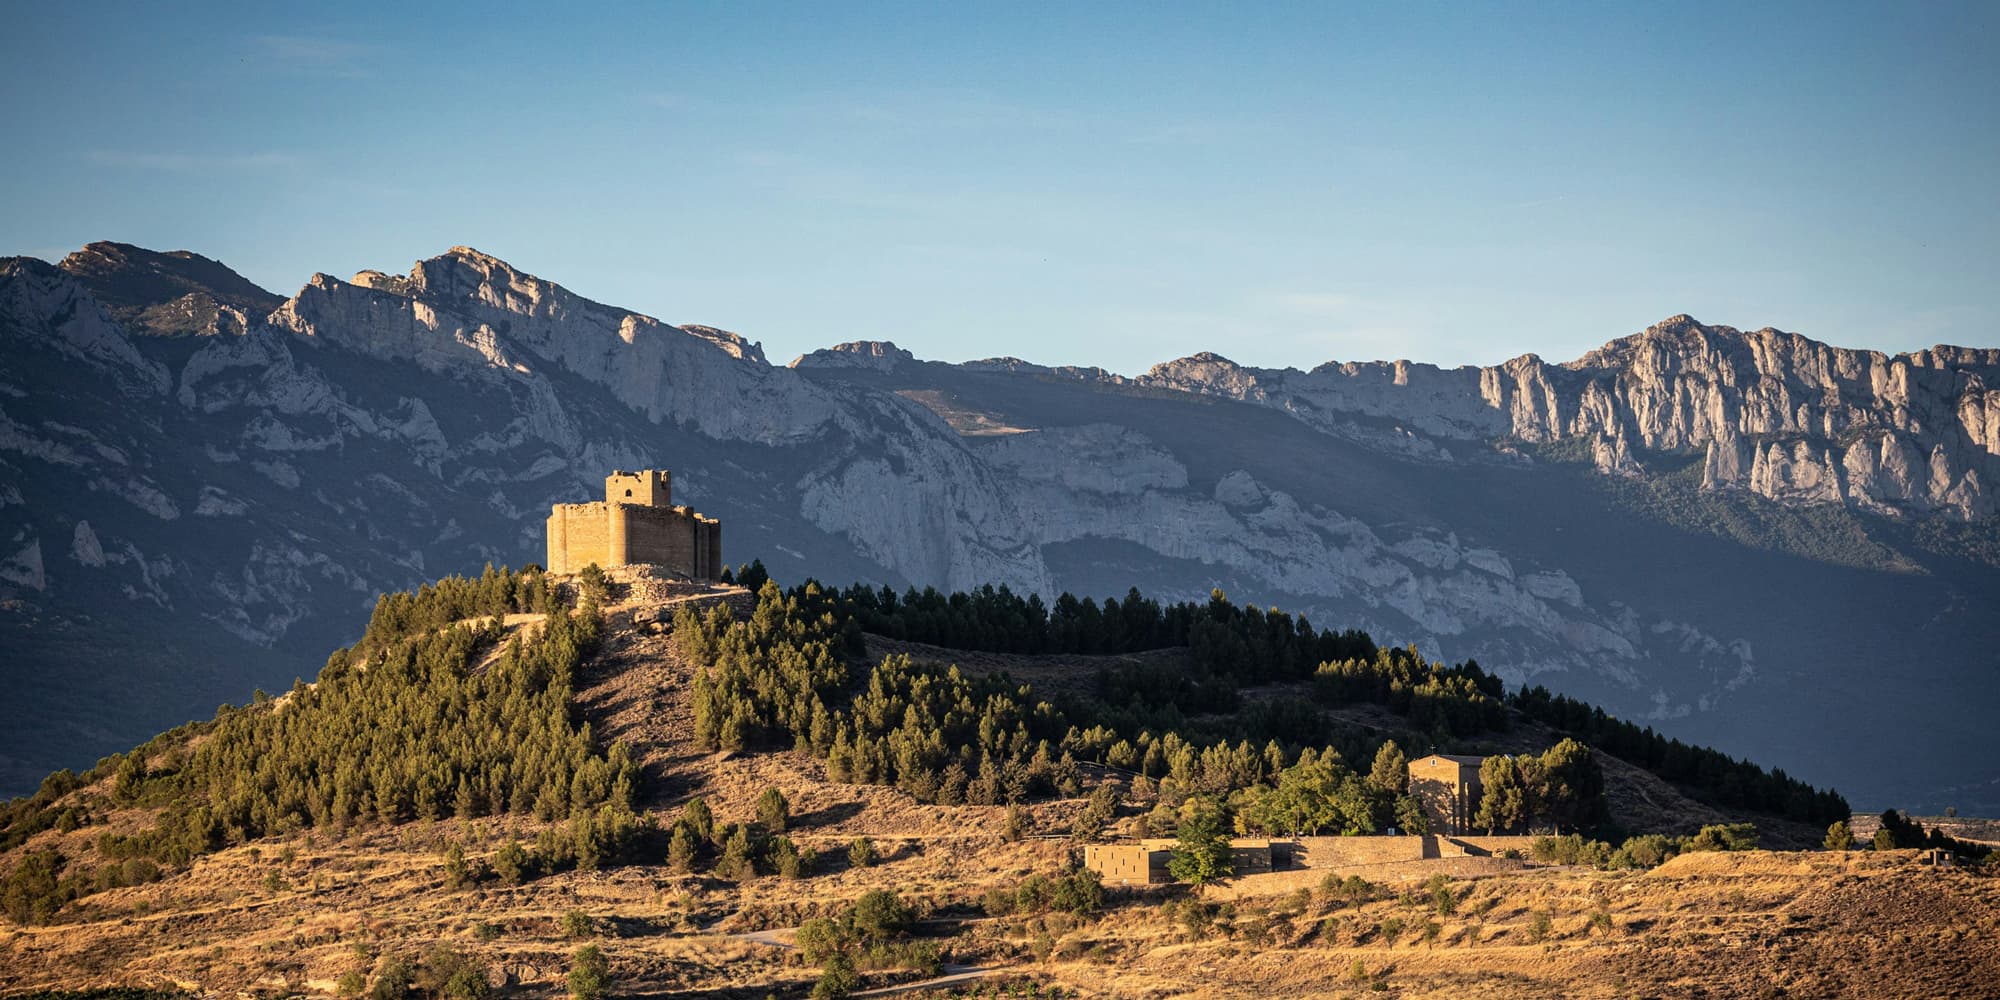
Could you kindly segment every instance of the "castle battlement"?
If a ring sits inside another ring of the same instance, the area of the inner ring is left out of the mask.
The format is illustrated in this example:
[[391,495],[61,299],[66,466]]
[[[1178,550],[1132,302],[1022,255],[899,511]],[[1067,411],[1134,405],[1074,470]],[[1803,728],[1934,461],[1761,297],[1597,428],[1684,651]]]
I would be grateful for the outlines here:
[[605,502],[553,504],[547,523],[547,571],[560,574],[574,573],[593,563],[604,569],[636,564],[652,564],[694,580],[717,580],[723,570],[720,521],[683,506],[671,505],[671,473],[667,470],[615,471],[605,479]]

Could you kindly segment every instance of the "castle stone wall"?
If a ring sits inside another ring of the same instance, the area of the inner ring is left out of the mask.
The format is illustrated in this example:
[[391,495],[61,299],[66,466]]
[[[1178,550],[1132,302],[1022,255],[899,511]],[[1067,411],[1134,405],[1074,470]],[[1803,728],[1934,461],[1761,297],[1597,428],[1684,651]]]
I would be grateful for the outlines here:
[[695,523],[686,508],[632,507],[620,505],[627,548],[624,563],[650,563],[668,567],[689,576],[701,577],[695,558]]
[[607,506],[600,503],[555,505],[547,522],[548,536],[548,571],[557,574],[575,573],[593,562],[603,567],[617,564],[612,561],[612,527]]
[[651,564],[695,580],[718,580],[723,566],[719,522],[683,506],[670,506],[670,474],[663,469],[637,472],[616,471],[606,479],[606,502],[553,505],[547,523],[547,569],[554,574],[573,574],[594,563],[606,570],[636,564]]

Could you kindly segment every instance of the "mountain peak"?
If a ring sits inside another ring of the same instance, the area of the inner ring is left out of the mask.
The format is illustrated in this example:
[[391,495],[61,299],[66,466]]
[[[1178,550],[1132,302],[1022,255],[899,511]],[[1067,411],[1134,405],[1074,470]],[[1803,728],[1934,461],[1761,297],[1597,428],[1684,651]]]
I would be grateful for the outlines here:
[[166,335],[240,328],[248,317],[262,317],[284,301],[221,263],[188,250],[161,252],[119,242],[98,240],[67,256],[55,266],[77,278],[116,318],[142,332]]
[[455,258],[486,267],[517,271],[512,266],[500,258],[466,245],[455,245],[439,257]]
[[902,363],[916,361],[913,352],[900,348],[891,341],[863,341],[842,343],[801,356],[790,363],[791,368],[867,368],[887,371]]

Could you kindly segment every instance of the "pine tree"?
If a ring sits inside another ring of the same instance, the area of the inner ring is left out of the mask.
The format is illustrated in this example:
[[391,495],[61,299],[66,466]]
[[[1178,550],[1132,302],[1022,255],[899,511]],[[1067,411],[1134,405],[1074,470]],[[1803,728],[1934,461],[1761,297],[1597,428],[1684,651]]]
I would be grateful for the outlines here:
[[1384,742],[1375,756],[1368,779],[1369,786],[1387,797],[1402,796],[1408,789],[1408,759],[1393,739]]
[[765,789],[757,802],[758,819],[769,833],[785,833],[790,818],[789,804],[785,797],[776,787]]
[[1169,873],[1177,880],[1189,883],[1198,888],[1230,874],[1232,869],[1230,847],[1220,810],[1210,803],[1198,803],[1181,822],[1169,866]]
[[694,871],[698,852],[698,839],[689,824],[684,822],[676,824],[670,837],[667,860],[669,865],[676,871],[688,875]]
[[1498,830],[1513,829],[1525,822],[1527,815],[1527,800],[1520,770],[1514,758],[1502,755],[1486,757],[1480,768],[1482,796],[1473,819],[1473,824],[1487,829],[1489,836]]
[[570,996],[575,1000],[600,1000],[610,984],[608,963],[597,945],[584,945],[573,953],[567,983]]

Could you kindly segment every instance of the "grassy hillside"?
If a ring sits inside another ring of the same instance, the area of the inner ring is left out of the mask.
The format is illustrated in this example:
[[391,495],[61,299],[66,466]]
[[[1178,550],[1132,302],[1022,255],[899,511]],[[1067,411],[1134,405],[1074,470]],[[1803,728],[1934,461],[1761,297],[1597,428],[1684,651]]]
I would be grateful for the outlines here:
[[[1389,740],[1529,756],[1559,744],[1568,731],[1470,665],[1449,666],[1224,601],[1163,608],[1138,598],[1117,602],[1115,631],[1103,605],[1059,602],[1037,629],[961,630],[903,594],[894,603],[806,586],[668,607],[629,603],[602,581],[498,573],[383,599],[362,643],[335,653],[316,684],[221,712],[8,805],[0,865],[9,917],[0,922],[0,990],[109,985],[327,994],[409,975],[437,995],[557,994],[584,943],[600,946],[615,980],[634,989],[805,996],[830,968],[879,985],[969,966],[1078,996],[1205,984],[1226,995],[1295,988],[1418,990],[1447,947],[1472,960],[1452,981],[1548,989],[1667,940],[1692,962],[1766,916],[1767,904],[1720,891],[1736,870],[1609,872],[1472,858],[1447,871],[1384,869],[1329,883],[1235,881],[1193,897],[1182,886],[1106,891],[1071,866],[1088,839],[1170,831],[1195,809],[1216,808],[1255,828],[1260,797],[1323,777],[1338,828],[1381,824],[1397,803],[1370,765]],[[1701,802],[1721,785],[1672,781],[1611,753],[1597,753],[1604,834],[1690,833],[1703,824],[1749,819],[1778,844],[1810,839],[1815,824]],[[1754,885],[1775,897],[1809,891],[1821,863],[1800,860]],[[1211,984],[1212,970],[1243,950],[1296,952],[1306,963],[1244,965]],[[1679,902],[1695,884],[1741,917],[1718,923]],[[1863,888],[1900,892],[1900,855],[1881,854]],[[946,608],[1021,611],[996,593],[939,597]],[[1984,890],[1955,903],[1950,920],[1979,922],[1998,912]],[[931,638],[1027,651],[956,650],[907,638],[921,617]],[[1818,903],[1811,933],[1845,927]]]

